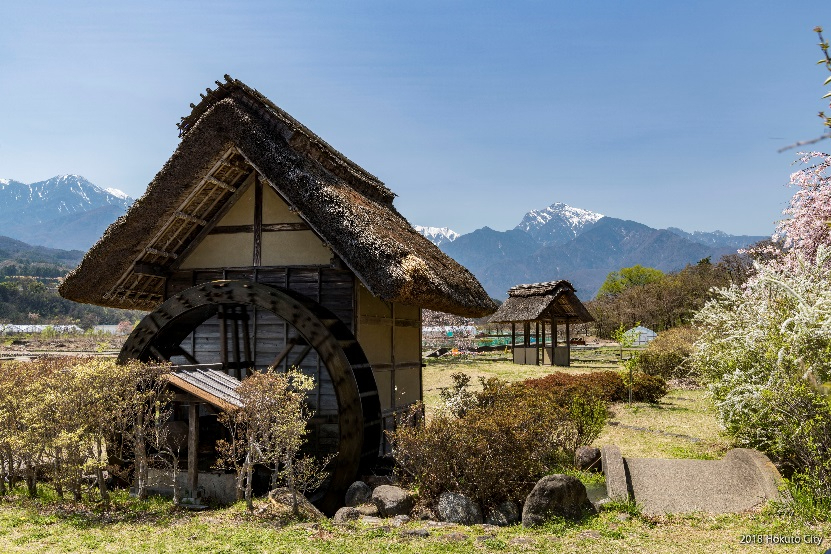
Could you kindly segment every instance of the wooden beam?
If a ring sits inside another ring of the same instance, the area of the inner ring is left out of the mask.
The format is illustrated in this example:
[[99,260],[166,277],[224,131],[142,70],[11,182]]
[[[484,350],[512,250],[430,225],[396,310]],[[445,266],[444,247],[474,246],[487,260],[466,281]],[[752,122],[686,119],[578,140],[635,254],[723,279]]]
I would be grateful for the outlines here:
[[297,345],[297,338],[291,338],[286,341],[284,349],[280,352],[272,363],[268,368],[269,371],[274,370],[279,367],[279,366],[289,354],[293,347]]
[[183,212],[181,211],[177,211],[173,213],[175,217],[203,226],[207,225],[208,222],[205,220]]
[[154,255],[164,257],[170,258],[175,260],[179,256],[175,253],[160,250],[150,247],[145,247],[144,250],[145,253]]
[[243,377],[247,376],[255,366],[255,361],[252,355],[252,351],[250,342],[249,319],[246,306],[242,306],[241,309],[240,320],[242,321],[243,339],[243,343],[244,363],[246,366],[246,373]]
[[312,348],[311,344],[306,343],[306,345],[295,360],[292,366],[299,368],[301,364]]
[[225,316],[225,308],[223,305],[219,305],[218,311],[218,315],[220,323],[220,357],[225,371],[229,371],[228,365],[227,336],[227,328]]
[[188,362],[188,363],[193,365],[197,365],[200,363],[193,356],[181,347],[179,344],[174,350],[172,356],[181,356],[185,358]]
[[218,221],[223,217],[250,185],[255,177],[255,172],[253,171],[230,197],[224,200],[221,206],[211,219],[192,240],[191,240],[180,254],[178,260],[171,265],[171,271],[177,270],[181,264],[213,229]]
[[[234,369],[235,377],[240,380],[242,379],[240,363],[240,347],[239,343],[240,339],[238,318],[232,318],[233,340],[232,346],[233,350],[234,362],[235,364]],[[231,309],[235,312],[236,308]]]
[[168,358],[164,356],[158,348],[152,345],[151,345],[149,349],[153,356],[157,358],[158,361],[163,362],[168,362],[169,360]]
[[199,433],[199,404],[195,402],[189,403],[189,411],[188,456],[188,485],[190,498],[197,499],[198,475],[198,455]]
[[420,321],[412,319],[395,318],[380,316],[373,316],[361,315],[358,321],[362,324],[385,326],[407,327],[420,328]]
[[253,266],[256,267],[260,266],[262,261],[262,248],[263,206],[263,185],[261,180],[255,177],[254,188],[254,212],[253,235],[254,242],[253,247]]
[[[295,223],[281,223],[261,224],[261,232],[274,232],[301,231],[310,230],[309,226],[305,223],[301,222]],[[214,227],[210,233],[211,235],[222,234],[250,234],[255,233],[255,225],[224,225]]]
[[229,191],[234,193],[237,189],[231,185],[219,180],[212,176],[207,176],[206,181],[214,185]]

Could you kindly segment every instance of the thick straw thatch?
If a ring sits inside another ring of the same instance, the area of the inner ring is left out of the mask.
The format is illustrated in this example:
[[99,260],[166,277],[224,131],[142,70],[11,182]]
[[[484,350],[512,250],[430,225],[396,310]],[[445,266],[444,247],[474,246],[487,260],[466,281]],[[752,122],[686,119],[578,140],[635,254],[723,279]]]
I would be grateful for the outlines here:
[[384,299],[477,318],[492,312],[496,308],[475,277],[416,231],[392,205],[394,195],[382,182],[354,164],[257,92],[226,76],[227,81],[206,96],[180,124],[183,139],[176,151],[127,214],[112,224],[60,287],[61,295],[71,300],[107,306],[152,310],[164,300],[164,276],[203,230],[218,219],[222,206],[253,171],[279,194],[352,271],[372,293]]
[[567,321],[571,323],[593,321],[593,318],[576,295],[573,287],[567,280],[519,285],[508,290],[509,297],[488,320],[493,323],[500,323],[534,321],[554,321],[560,323]]

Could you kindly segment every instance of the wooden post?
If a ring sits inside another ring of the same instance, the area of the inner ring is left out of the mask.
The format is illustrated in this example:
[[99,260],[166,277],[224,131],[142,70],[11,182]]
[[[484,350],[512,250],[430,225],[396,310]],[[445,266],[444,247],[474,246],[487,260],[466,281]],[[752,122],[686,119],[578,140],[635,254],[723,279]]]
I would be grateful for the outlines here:
[[261,265],[262,259],[262,252],[263,198],[263,184],[261,180],[255,176],[254,188],[255,198],[253,232],[254,237],[253,252],[253,265],[256,267]]
[[541,324],[542,332],[541,336],[542,358],[542,365],[544,365],[544,359],[546,350],[546,322],[542,320]]
[[534,346],[535,354],[535,365],[540,365],[540,352],[539,347],[540,347],[539,343],[540,337],[540,326],[538,320],[535,323],[535,348]]
[[515,342],[516,336],[516,326],[515,322],[511,322],[511,351],[512,361],[515,362],[516,358],[515,346],[516,340]]
[[199,404],[192,401],[189,405],[189,422],[188,445],[188,485],[190,497],[195,500],[197,496],[198,478],[198,455],[199,433]]
[[243,377],[247,376],[254,368],[254,359],[252,358],[252,354],[250,342],[249,323],[249,316],[246,307],[241,307],[243,320],[242,322],[243,328],[243,339],[244,353],[246,368],[246,373]]
[[239,323],[238,321],[239,315],[237,307],[231,309],[232,320],[233,342],[232,346],[234,361],[234,374],[237,379],[242,380],[242,374],[239,341],[240,343],[239,328]]
[[570,368],[570,345],[571,347],[570,338],[570,328],[569,319],[567,315],[565,323],[566,331],[567,360],[566,366]]
[[227,339],[227,326],[225,316],[225,309],[223,305],[220,305],[218,309],[218,317],[220,321],[220,355],[224,370],[230,374],[230,371],[228,362]]
[[556,351],[558,336],[558,326],[555,319],[553,317],[551,321],[552,329],[552,353],[550,363],[551,367],[555,365],[555,359]]

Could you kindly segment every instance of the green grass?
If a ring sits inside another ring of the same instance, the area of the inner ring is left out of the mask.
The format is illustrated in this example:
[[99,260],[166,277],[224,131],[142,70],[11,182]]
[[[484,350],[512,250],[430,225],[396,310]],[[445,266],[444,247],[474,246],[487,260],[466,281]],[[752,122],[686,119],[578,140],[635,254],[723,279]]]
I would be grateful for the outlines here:
[[[831,537],[821,545],[740,544],[742,535],[831,536],[831,524],[809,525],[805,519],[771,507],[759,513],[719,515],[699,514],[646,518],[633,503],[609,503],[598,515],[579,522],[554,521],[544,527],[530,530],[517,526],[495,529],[478,526],[454,526],[431,530],[428,538],[409,537],[406,532],[425,527],[418,521],[399,528],[358,523],[346,526],[300,523],[283,523],[249,514],[241,504],[200,513],[173,510],[169,500],[154,498],[141,502],[117,491],[110,510],[94,503],[78,505],[58,502],[48,485],[43,485],[38,500],[27,499],[22,487],[0,501],[0,552],[139,552],[191,553],[200,552],[232,553],[379,553],[585,552],[590,553],[625,552],[749,552],[753,550],[820,553],[831,546]],[[621,424],[606,427],[596,444],[618,444],[625,456],[719,458],[731,444],[720,432],[710,403],[704,391],[673,391],[659,404],[611,405],[611,420]],[[549,367],[519,366],[493,356],[470,360],[458,359],[430,361],[424,371],[424,385],[428,406],[435,406],[439,388],[451,384],[450,375],[457,371],[512,381],[541,376],[553,370]],[[617,368],[616,349],[575,350],[577,359],[570,371],[580,372]],[[603,485],[603,476],[563,469],[591,486]]]
[[[407,536],[405,532],[424,527],[421,522],[413,522],[400,528],[357,523],[347,526],[301,523],[282,525],[247,514],[237,506],[201,513],[172,511],[168,501],[156,498],[142,503],[117,493],[111,510],[85,510],[78,506],[62,507],[49,501],[31,501],[22,496],[8,496],[0,506],[0,549],[4,552],[160,552],[179,553],[202,552],[233,553],[262,552],[381,553],[452,552],[668,552],[713,552],[744,551],[755,546],[740,545],[740,536],[749,534],[800,536],[830,534],[831,526],[810,527],[770,513],[719,516],[699,515],[658,518],[644,518],[633,504],[619,503],[605,507],[598,516],[575,522],[560,520],[530,531],[519,526],[495,529],[478,526],[454,526],[430,530],[430,536],[425,538]],[[790,552],[818,552],[817,546],[799,545],[773,548]]]
[[[705,390],[673,390],[657,404],[635,403],[630,407],[627,403],[615,403],[610,406],[610,422],[618,425],[607,424],[599,438],[595,441],[596,445],[614,444],[620,447],[623,455],[633,457],[678,458],[720,459],[731,446],[729,438],[723,434],[716,420],[715,412]],[[633,429],[635,427],[647,430]]]

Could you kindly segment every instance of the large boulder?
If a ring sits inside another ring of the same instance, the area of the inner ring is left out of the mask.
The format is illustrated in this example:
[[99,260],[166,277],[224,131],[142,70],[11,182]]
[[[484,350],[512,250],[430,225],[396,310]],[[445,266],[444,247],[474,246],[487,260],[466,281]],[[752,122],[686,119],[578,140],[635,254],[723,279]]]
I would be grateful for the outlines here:
[[555,516],[573,519],[578,519],[587,511],[594,512],[594,508],[588,498],[585,486],[575,477],[559,474],[546,476],[539,480],[525,501],[522,513],[522,523],[525,528],[544,524]]
[[335,514],[333,518],[333,523],[338,524],[344,524],[350,521],[358,520],[361,516],[360,512],[353,507],[346,506],[339,509]]
[[440,495],[438,503],[438,513],[441,520],[453,523],[468,525],[480,524],[483,523],[483,517],[481,509],[477,503],[468,497],[462,494],[449,492],[445,492]]
[[301,493],[293,494],[288,488],[278,488],[270,491],[267,498],[269,505],[265,508],[269,513],[278,514],[291,513],[293,510],[293,502],[296,497],[300,516],[308,521],[322,521],[326,519],[324,515]]
[[345,496],[345,506],[350,507],[354,507],[369,502],[371,499],[372,492],[369,486],[364,481],[355,481],[347,490]]
[[521,513],[519,508],[515,502],[508,500],[506,500],[488,512],[485,522],[486,524],[500,526],[509,526],[519,522],[521,518]]
[[372,495],[372,501],[377,507],[379,512],[382,517],[393,517],[397,515],[409,515],[414,506],[414,499],[411,493],[399,487],[388,485],[380,485],[373,490]]
[[601,453],[599,448],[588,446],[579,446],[575,452],[575,466],[579,469],[585,471],[590,471],[601,472]]

